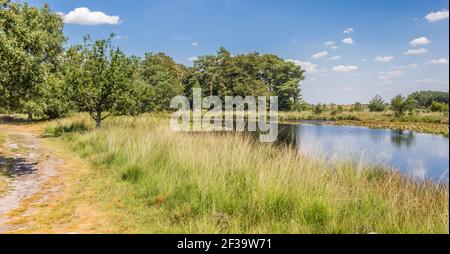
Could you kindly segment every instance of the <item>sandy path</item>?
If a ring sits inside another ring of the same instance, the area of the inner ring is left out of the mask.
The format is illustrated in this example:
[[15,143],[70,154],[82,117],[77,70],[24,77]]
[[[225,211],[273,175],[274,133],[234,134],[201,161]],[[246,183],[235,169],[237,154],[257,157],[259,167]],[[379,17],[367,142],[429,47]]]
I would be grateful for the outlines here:
[[0,133],[5,137],[5,141],[0,151],[0,165],[3,175],[7,175],[7,190],[0,194],[0,233],[15,230],[14,226],[7,224],[10,220],[7,213],[20,207],[21,201],[31,196],[40,190],[41,185],[50,178],[58,174],[58,169],[64,162],[62,159],[52,158],[41,153],[41,142],[39,137],[35,134],[31,132],[10,126],[0,124]]

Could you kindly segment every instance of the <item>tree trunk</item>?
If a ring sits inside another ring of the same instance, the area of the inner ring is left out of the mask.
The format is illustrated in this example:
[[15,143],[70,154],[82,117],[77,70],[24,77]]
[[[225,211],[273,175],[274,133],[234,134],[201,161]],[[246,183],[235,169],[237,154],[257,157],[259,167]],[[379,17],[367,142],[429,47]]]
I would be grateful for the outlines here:
[[27,121],[30,122],[32,122],[33,114],[32,112],[28,112],[28,117]]
[[101,117],[102,113],[101,111],[97,111],[96,118],[96,128],[100,128],[101,127],[102,115]]

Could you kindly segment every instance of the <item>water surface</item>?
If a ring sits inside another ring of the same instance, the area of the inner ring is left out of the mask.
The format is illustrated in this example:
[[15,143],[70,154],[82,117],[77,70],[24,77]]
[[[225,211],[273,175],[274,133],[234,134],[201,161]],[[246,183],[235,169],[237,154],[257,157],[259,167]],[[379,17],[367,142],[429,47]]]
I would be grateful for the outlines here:
[[364,127],[340,126],[335,126],[323,124],[319,122],[303,122],[299,123],[286,125],[279,125],[279,141],[294,143],[301,152],[316,154],[317,153],[323,153],[331,159],[347,159],[360,160],[378,164],[389,165],[399,170],[405,175],[408,175],[420,180],[429,179],[436,181],[449,182],[449,176],[448,172],[449,166],[449,138],[444,136],[386,129],[372,129]]

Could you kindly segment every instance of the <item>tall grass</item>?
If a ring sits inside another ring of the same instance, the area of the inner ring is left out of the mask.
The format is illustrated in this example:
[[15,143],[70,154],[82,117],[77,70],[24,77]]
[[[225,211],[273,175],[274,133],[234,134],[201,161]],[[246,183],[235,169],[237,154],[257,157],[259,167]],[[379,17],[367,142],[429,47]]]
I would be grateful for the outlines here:
[[[70,145],[80,156],[91,161],[97,173],[90,180],[98,192],[98,201],[107,207],[110,219],[119,228],[117,232],[138,233],[367,233],[371,232],[386,233],[448,233],[448,190],[446,186],[437,186],[431,183],[416,183],[399,175],[373,166],[347,162],[330,163],[320,156],[311,158],[287,147],[277,147],[255,143],[251,137],[232,134],[192,134],[171,132],[167,119],[148,115],[134,118],[130,117],[114,118],[106,121],[102,129],[81,133],[64,134],[62,142]],[[79,116],[58,125],[84,121],[88,116]]]

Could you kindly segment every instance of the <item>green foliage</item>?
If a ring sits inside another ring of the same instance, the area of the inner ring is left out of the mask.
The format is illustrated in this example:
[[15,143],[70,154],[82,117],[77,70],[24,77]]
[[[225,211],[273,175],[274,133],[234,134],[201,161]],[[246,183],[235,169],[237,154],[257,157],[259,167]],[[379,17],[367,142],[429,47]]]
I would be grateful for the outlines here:
[[119,48],[113,48],[111,41],[114,36],[113,34],[108,40],[102,40],[92,41],[89,36],[85,37],[84,44],[80,46],[74,46],[66,52],[66,67],[64,71],[66,84],[69,90],[69,94],[79,110],[89,112],[92,118],[96,121],[97,127],[101,127],[101,121],[110,115],[102,116],[102,112],[106,111],[114,115],[132,114],[138,111],[137,99],[135,97],[137,88],[133,87],[133,77],[138,64],[137,59],[128,57]]
[[[59,64],[60,56],[63,50],[62,45],[66,41],[62,31],[63,27],[63,23],[60,17],[51,11],[47,5],[42,8],[31,7],[26,3],[22,3],[7,1],[0,1],[0,107],[10,109],[16,112],[23,112],[28,113],[30,118],[34,112],[40,115],[49,114],[49,109],[55,106],[45,99],[54,88],[51,87],[55,84],[49,76],[56,74]],[[54,116],[54,110],[50,110],[51,115]]]
[[378,95],[376,95],[369,103],[369,110],[372,112],[381,112],[385,110],[386,108],[386,104],[382,97]]
[[319,115],[317,114],[322,114],[323,112],[327,110],[325,105],[323,105],[319,103],[320,104],[315,105],[313,108],[313,110],[314,114]]
[[430,107],[430,110],[433,112],[448,112],[449,110],[449,104],[437,102],[435,101],[433,101]]
[[428,91],[420,91],[418,92],[413,93],[407,98],[410,98],[416,101],[418,107],[423,108],[430,108],[433,102],[437,102],[447,104],[449,103],[449,94],[448,92]]
[[404,115],[405,113],[409,111],[412,112],[412,111],[415,107],[416,103],[412,98],[404,98],[403,96],[399,95],[398,95],[394,97],[391,102],[391,108],[394,112],[396,116],[396,117],[400,117]]
[[205,96],[216,95],[220,97],[229,96],[279,96],[279,110],[294,110],[299,108],[301,104],[300,89],[300,83],[304,78],[304,71],[301,67],[286,61],[274,55],[262,55],[255,53],[234,56],[224,48],[220,48],[216,55],[201,56],[194,63],[186,80],[186,92],[188,96],[193,87],[202,87]]
[[352,106],[351,111],[359,112],[364,111],[364,107],[362,103],[358,102],[357,102],[353,105]]
[[142,83],[138,84],[146,91],[143,91],[144,97],[142,98],[144,101],[142,111],[151,111],[168,110],[169,108],[171,99],[176,96],[183,94],[184,90],[183,82],[185,77],[187,76],[187,71],[185,67],[179,64],[175,63],[173,59],[163,53],[147,53],[144,60],[141,62],[138,75]]

